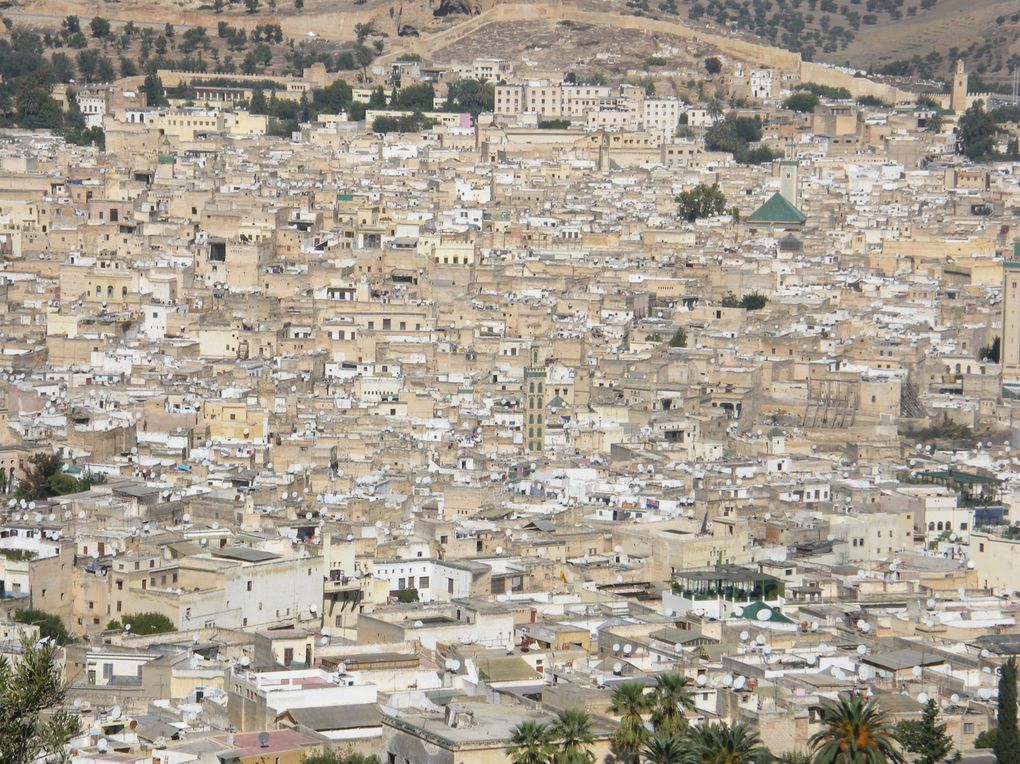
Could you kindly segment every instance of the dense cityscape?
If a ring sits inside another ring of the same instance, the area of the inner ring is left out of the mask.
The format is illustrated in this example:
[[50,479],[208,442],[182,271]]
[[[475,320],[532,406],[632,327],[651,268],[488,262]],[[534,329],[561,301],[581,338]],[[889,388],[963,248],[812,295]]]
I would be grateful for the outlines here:
[[330,17],[327,0],[216,5],[72,15],[55,2],[4,7],[0,52],[0,763],[104,764],[1019,764],[1016,662],[1020,644],[1020,248],[1020,95],[973,45],[983,80],[962,56],[864,69],[810,60],[812,51],[863,44],[851,33],[768,39],[766,15],[746,28],[668,7],[489,5],[454,0]]

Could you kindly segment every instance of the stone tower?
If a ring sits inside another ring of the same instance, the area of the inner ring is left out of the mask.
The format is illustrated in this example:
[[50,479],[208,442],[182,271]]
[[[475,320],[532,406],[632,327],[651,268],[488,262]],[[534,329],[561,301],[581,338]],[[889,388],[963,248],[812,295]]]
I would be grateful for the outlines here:
[[967,106],[968,78],[963,59],[957,59],[953,80],[950,104],[950,108],[958,114],[966,110]]
[[798,164],[796,161],[784,160],[779,162],[780,194],[791,204],[795,206],[798,204]]

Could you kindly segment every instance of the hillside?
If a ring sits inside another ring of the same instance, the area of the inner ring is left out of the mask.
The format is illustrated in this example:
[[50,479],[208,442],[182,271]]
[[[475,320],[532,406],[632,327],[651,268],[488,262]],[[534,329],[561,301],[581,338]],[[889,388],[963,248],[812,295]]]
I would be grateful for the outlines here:
[[[1006,82],[1020,62],[1020,13],[1014,0],[585,0],[583,8],[626,16],[639,16],[677,23],[697,32],[716,32],[799,52],[807,59],[852,66],[879,73],[945,80],[956,57],[964,57],[970,70],[986,81]],[[479,36],[460,34],[465,22],[495,4],[498,0],[304,0],[299,9],[293,0],[260,0],[256,13],[247,13],[243,2],[225,2],[219,14],[210,1],[180,0],[168,3],[151,0],[120,0],[97,3],[92,0],[22,0],[8,4],[3,13],[19,23],[52,28],[70,13],[86,20],[98,14],[117,22],[133,21],[137,26],[192,25],[214,29],[221,22],[250,29],[265,23],[279,24],[285,36],[308,42],[313,35],[323,40],[350,41],[358,24],[373,23],[384,37],[387,53],[418,47],[402,34],[458,41],[456,51],[432,44],[430,52],[442,57],[488,54],[513,55],[530,61],[539,67],[601,68],[617,74],[641,69],[646,58],[678,57],[681,66],[695,62],[704,50],[676,50],[668,38],[656,39],[640,32],[614,32],[615,25],[571,28],[539,20],[488,25]]]

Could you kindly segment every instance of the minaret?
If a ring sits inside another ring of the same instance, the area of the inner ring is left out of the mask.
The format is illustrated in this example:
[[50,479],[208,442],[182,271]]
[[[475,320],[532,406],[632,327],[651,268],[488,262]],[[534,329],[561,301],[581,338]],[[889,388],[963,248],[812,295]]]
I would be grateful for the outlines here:
[[968,78],[963,59],[957,59],[956,66],[952,86],[950,107],[955,113],[959,114],[966,110],[967,106]]
[[1003,267],[1004,284],[1003,305],[1003,324],[1000,345],[1000,359],[1002,371],[1002,382],[1007,383],[1020,382],[1020,241],[1014,243],[1013,257],[1004,260]]
[[546,368],[540,363],[539,348],[532,346],[530,364],[524,369],[525,416],[526,448],[527,452],[540,452],[544,450],[544,423],[543,419],[544,405],[544,387],[546,380]]
[[798,202],[798,162],[789,160],[779,161],[780,193],[791,205],[797,206]]

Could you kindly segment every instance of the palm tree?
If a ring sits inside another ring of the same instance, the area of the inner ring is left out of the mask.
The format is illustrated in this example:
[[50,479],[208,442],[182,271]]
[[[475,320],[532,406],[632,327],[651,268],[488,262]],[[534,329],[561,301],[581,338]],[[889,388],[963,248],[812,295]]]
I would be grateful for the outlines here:
[[509,750],[509,754],[514,764],[549,764],[555,750],[551,741],[551,730],[545,725],[532,721],[523,721],[511,730],[511,746]]
[[573,763],[579,755],[590,762],[594,762],[594,756],[588,747],[594,741],[589,714],[579,709],[566,709],[559,712],[551,726],[551,738],[558,743],[560,749],[555,758],[557,762],[569,761]]
[[709,724],[691,730],[689,748],[691,761],[700,764],[764,764],[772,759],[770,752],[764,747],[758,734],[745,724],[739,723],[731,726],[724,724]]
[[677,734],[687,727],[687,723],[683,712],[694,709],[693,699],[687,687],[689,681],[684,677],[675,673],[659,674],[656,678],[656,686],[652,694],[653,704],[651,719],[657,733],[661,731],[670,734]]
[[634,761],[649,735],[648,731],[644,725],[643,713],[649,709],[651,704],[651,696],[645,696],[641,685],[633,682],[616,685],[612,692],[612,698],[609,708],[610,712],[621,717],[620,725],[613,735],[613,745],[621,759]]
[[664,734],[660,733],[648,740],[643,749],[646,764],[686,764],[687,758],[687,749],[681,736],[674,734]]
[[866,701],[858,694],[839,697],[838,702],[827,704],[824,714],[824,728],[810,738],[815,764],[902,764],[903,759],[892,736],[885,714],[880,710],[874,700]]

